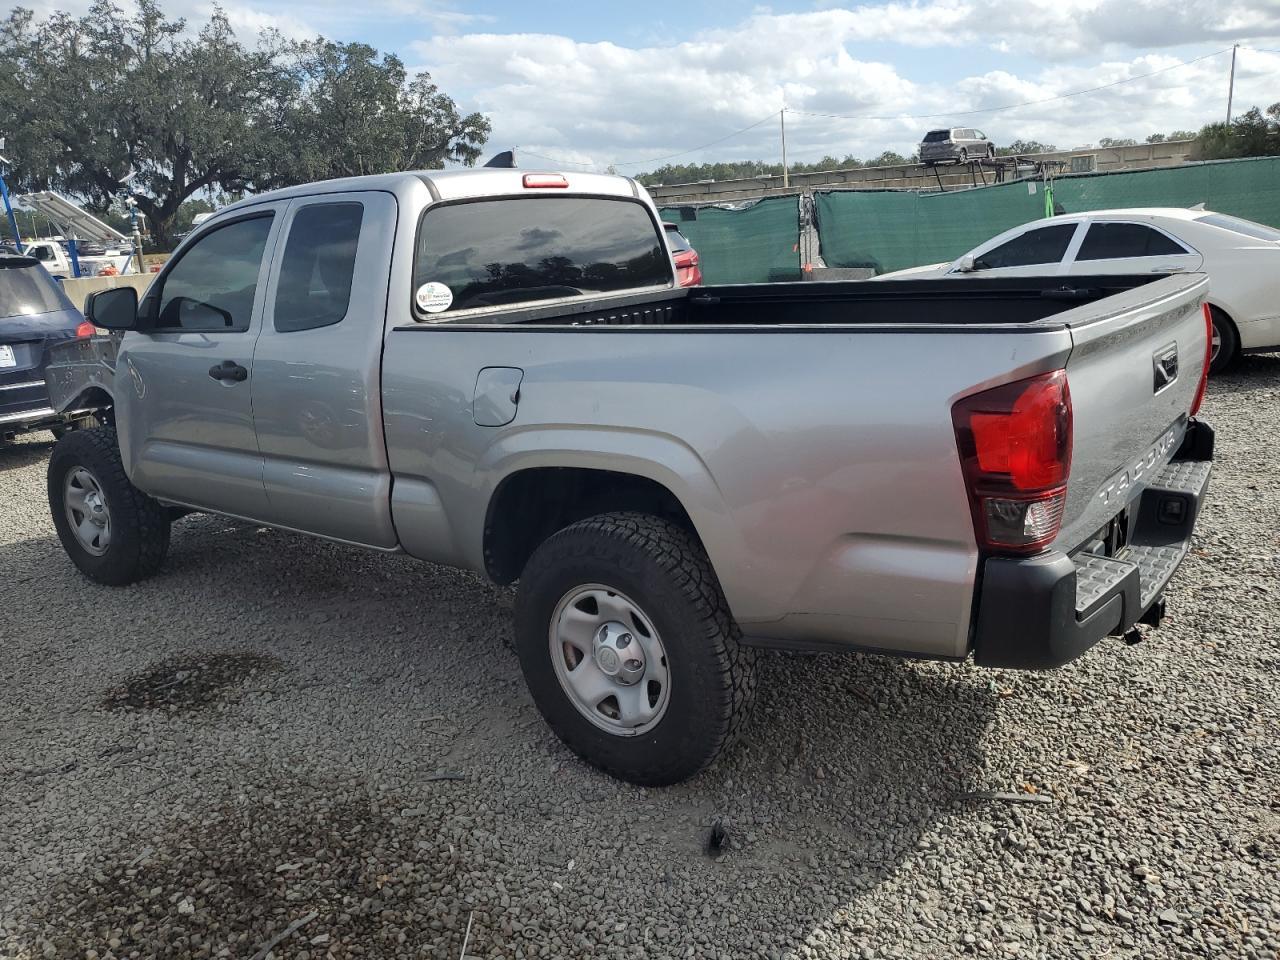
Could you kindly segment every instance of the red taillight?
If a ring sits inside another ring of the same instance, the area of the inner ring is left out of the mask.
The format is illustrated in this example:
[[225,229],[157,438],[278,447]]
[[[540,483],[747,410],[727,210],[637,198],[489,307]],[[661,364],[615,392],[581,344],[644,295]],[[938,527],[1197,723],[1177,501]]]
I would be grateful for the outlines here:
[[1072,450],[1072,409],[1065,369],[1050,373],[1010,383],[962,399],[953,406],[952,415],[979,543],[986,550],[1033,554],[1054,541],[1061,526]]
[[83,321],[78,326],[75,334],[76,338],[88,338],[94,336],[96,332],[96,327],[91,323],[87,321]]
[[1199,381],[1190,411],[1190,416],[1194,417],[1200,409],[1205,395],[1212,356],[1213,324],[1212,309],[1207,301],[1203,306],[1206,340],[1203,366]]
[[523,187],[528,188],[565,188],[569,186],[567,178],[559,174],[535,174],[531,173],[523,175]]

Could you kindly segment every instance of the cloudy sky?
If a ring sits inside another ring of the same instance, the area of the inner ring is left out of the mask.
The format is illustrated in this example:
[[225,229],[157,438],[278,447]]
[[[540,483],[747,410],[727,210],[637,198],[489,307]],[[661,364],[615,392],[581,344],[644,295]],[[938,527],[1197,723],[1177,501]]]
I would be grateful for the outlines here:
[[[1231,44],[1240,43],[1236,72],[1237,107],[1280,101],[1280,0],[910,0],[882,3],[781,2],[756,7],[722,0],[645,3],[464,2],[456,0],[223,0],[243,37],[268,24],[295,36],[324,35],[396,51],[413,67],[427,69],[464,110],[480,110],[492,118],[494,151],[517,145],[523,152],[597,168],[615,163],[621,172],[638,173],[662,164],[745,158],[779,159],[778,110],[787,105],[789,159],[814,160],[826,154],[872,156],[887,148],[909,154],[926,128],[954,123],[979,127],[1000,145],[1021,137],[1070,147],[1176,129],[1194,129],[1225,116]],[[207,0],[170,0],[166,6],[200,21]],[[1050,98],[1147,75],[1096,92],[1058,100]],[[987,109],[1041,100],[1009,111]],[[47,4],[75,8],[82,0]]]

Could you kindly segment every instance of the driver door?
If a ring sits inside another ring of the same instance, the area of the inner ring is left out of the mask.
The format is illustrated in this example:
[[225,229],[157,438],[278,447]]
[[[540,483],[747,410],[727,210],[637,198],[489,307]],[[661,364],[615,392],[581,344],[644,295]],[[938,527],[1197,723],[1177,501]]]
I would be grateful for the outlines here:
[[269,514],[252,411],[253,355],[261,324],[266,280],[283,204],[266,204],[241,216],[213,225],[185,247],[150,287],[140,306],[140,330],[127,333],[119,352],[116,371],[119,437],[122,455],[131,480],[149,494],[168,501],[258,520]]

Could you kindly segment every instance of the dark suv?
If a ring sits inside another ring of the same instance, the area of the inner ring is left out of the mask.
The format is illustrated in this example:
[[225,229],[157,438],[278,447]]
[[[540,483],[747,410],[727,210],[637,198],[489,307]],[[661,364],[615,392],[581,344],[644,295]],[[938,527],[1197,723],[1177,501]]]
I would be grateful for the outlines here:
[[49,344],[72,338],[92,336],[94,329],[35,258],[0,253],[0,443],[19,433],[41,429],[53,429],[59,432],[73,422],[73,417],[57,415],[51,408],[45,378]]

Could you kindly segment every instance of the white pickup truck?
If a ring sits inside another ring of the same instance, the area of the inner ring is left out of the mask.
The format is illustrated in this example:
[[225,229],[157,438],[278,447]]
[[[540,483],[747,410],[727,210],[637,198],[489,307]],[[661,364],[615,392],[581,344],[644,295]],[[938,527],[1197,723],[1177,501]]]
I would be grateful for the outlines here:
[[[46,238],[24,243],[24,254],[37,260],[54,279],[63,280],[75,277],[76,273],[65,241],[60,238]],[[105,274],[118,275],[130,272],[132,253],[126,249],[108,249],[103,254],[77,255],[80,276],[89,277]]]
[[580,756],[634,783],[671,784],[704,769],[739,732],[755,687],[756,647],[875,651],[1006,667],[1051,668],[1162,614],[1164,586],[1186,552],[1211,470],[1213,432],[1194,418],[1204,393],[1209,339],[1201,274],[679,287],[660,218],[641,186],[621,177],[493,169],[399,174],[310,184],[247,199],[220,211],[182,244],[140,302],[131,287],[98,292],[86,304],[90,319],[118,335],[70,344],[47,372],[57,407],[94,407],[110,426],[66,435],[51,453],[48,487],[53,520],[70,559],[96,582],[123,585],[153,574],[164,561],[174,511],[209,511],[518,582],[514,637],[527,684],[549,724]]

